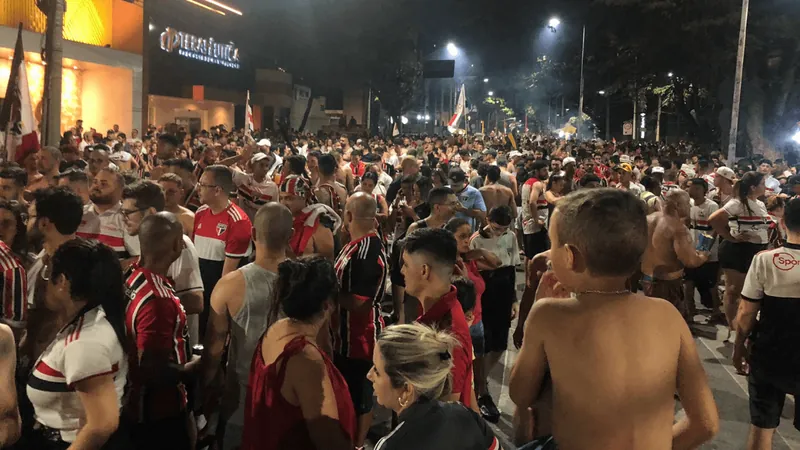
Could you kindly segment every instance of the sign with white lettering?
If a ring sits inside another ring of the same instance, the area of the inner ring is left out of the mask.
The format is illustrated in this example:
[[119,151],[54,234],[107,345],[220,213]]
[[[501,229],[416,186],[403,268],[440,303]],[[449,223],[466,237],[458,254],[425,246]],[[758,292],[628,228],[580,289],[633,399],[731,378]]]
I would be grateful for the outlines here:
[[168,27],[164,31],[160,36],[160,46],[162,50],[171,53],[176,52],[180,55],[189,58],[230,68],[236,69],[240,69],[239,58],[239,50],[233,42],[225,43],[216,42],[213,38],[203,38]]

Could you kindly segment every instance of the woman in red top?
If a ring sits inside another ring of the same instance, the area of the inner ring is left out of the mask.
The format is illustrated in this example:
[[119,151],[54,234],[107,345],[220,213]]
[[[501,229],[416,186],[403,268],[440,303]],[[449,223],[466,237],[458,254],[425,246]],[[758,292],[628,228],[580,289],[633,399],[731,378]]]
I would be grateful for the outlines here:
[[330,316],[336,309],[337,281],[332,263],[327,259],[317,256],[285,261],[278,266],[278,277],[272,307],[271,318],[276,320],[279,310],[285,318],[275,321],[263,336],[254,354],[249,380],[250,392],[247,396],[242,450],[277,450],[281,449],[304,450],[352,450],[356,422],[354,409],[348,388],[342,376],[328,357],[318,346],[317,342],[326,341]]
[[458,256],[454,276],[463,276],[469,278],[475,286],[476,296],[475,306],[472,314],[473,319],[469,322],[475,360],[473,367],[473,378],[476,382],[475,387],[477,397],[489,391],[485,383],[486,378],[483,373],[484,339],[484,332],[482,318],[481,298],[486,286],[484,280],[480,274],[478,265],[479,261],[482,267],[498,267],[500,263],[499,259],[492,253],[483,249],[470,249],[470,238],[473,234],[470,224],[462,218],[453,218],[446,224],[445,228],[454,234],[458,247]]

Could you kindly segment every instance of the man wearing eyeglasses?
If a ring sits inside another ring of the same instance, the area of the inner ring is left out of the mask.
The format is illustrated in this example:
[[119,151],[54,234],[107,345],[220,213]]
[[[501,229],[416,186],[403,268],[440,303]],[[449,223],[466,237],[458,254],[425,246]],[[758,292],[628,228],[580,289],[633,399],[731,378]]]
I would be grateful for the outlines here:
[[[193,345],[197,343],[199,326],[197,315],[203,311],[203,282],[201,277],[197,251],[189,236],[183,234],[183,249],[180,257],[171,264],[166,276],[173,281],[173,286],[176,294],[184,308],[189,320],[190,341]],[[127,232],[131,235],[138,247],[139,241],[139,229],[144,218],[165,210],[165,196],[161,186],[151,181],[143,180],[124,187],[121,213],[124,219]]]
[[487,218],[489,223],[473,236],[470,244],[470,248],[487,250],[495,255],[500,261],[500,266],[491,267],[479,260],[478,265],[486,285],[482,298],[493,300],[482,304],[482,320],[484,328],[484,346],[483,371],[476,371],[475,387],[477,400],[481,413],[488,422],[497,423],[501,415],[488,390],[487,376],[498,363],[508,345],[508,336],[512,319],[516,316],[518,310],[516,290],[516,276],[515,267],[521,262],[516,236],[511,226],[514,220],[511,207],[505,205],[492,208]]
[[237,269],[242,261],[251,255],[251,221],[243,210],[230,200],[230,195],[236,190],[231,169],[221,165],[213,165],[206,168],[197,185],[200,200],[203,205],[196,212],[194,226],[194,242],[199,258],[199,266],[204,289],[204,307],[200,317],[200,334],[202,339],[210,305],[210,295],[220,278]]

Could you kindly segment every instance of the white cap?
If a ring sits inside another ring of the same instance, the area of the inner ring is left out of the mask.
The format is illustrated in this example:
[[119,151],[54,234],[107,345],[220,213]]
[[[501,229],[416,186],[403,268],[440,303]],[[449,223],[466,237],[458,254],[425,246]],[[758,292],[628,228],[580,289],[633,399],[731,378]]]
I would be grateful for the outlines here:
[[716,169],[716,175],[720,176],[732,182],[738,181],[735,172],[730,168],[723,166]]
[[523,154],[518,151],[512,151],[508,154],[508,158],[512,158],[522,156],[522,155]]
[[619,156],[620,163],[630,163],[631,161],[630,156],[626,154],[624,154]]
[[659,166],[652,167],[651,172],[652,173],[659,173],[664,174],[665,172],[664,168],[660,166]]
[[270,147],[271,147],[271,142],[270,140],[265,138],[266,139],[261,139],[261,140],[257,142],[257,146]]
[[268,155],[264,153],[260,152],[259,153],[255,153],[251,158],[250,162],[252,163],[250,164],[254,164],[257,162],[268,158]]
[[567,157],[562,160],[562,165],[566,165],[571,163],[575,164],[576,162],[575,158],[573,157]]

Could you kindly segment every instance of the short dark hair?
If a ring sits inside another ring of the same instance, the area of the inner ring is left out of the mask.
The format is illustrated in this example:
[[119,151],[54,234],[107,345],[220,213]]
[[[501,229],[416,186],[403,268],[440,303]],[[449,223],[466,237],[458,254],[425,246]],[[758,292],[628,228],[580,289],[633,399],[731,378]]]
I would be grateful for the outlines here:
[[177,174],[171,173],[165,173],[157,180],[160,182],[164,181],[176,183],[177,187],[182,189],[183,187],[183,180]]
[[194,165],[191,160],[183,158],[175,158],[164,161],[163,165],[166,167],[172,167],[184,170],[192,174],[194,170]]
[[165,206],[165,199],[164,194],[160,186],[156,183],[149,180],[140,180],[125,187],[122,195],[122,199],[134,199],[136,203],[137,208],[146,209],[153,208],[157,212],[163,211]]
[[649,191],[657,186],[658,182],[659,183],[657,179],[653,177],[648,175],[649,176],[645,176],[641,179],[641,183],[644,188]]
[[585,187],[586,186],[590,183],[595,182],[600,183],[601,179],[596,175],[591,173],[585,175],[581,178],[579,183],[581,187]]
[[698,159],[697,165],[699,169],[704,170],[708,169],[710,167],[710,163],[708,160],[704,159],[700,159],[699,161]]
[[462,308],[465,313],[473,311],[476,305],[476,301],[477,295],[475,285],[469,278],[463,276],[457,277],[452,280],[452,285],[456,288],[457,298]]
[[223,165],[214,165],[206,167],[205,172],[213,175],[215,184],[224,192],[230,195],[235,192],[236,187],[233,181],[233,175],[231,169]]
[[[648,228],[644,203],[629,192],[610,188],[578,190],[562,198],[556,207],[558,214],[557,235],[561,245],[570,244],[580,251],[591,274],[601,276],[623,277],[632,275],[639,267],[648,243]],[[603,240],[596,237],[603,236]]]
[[288,166],[292,174],[303,175],[305,174],[305,170],[306,160],[304,156],[298,155],[293,155],[288,157],[284,161],[284,165]]
[[786,227],[790,232],[795,233],[800,233],[800,199],[793,199],[787,202],[784,210],[784,214],[783,221]]
[[27,172],[19,166],[15,164],[4,164],[0,169],[0,178],[5,179],[11,179],[17,187],[23,188],[27,185],[28,179]]
[[446,201],[449,195],[455,195],[454,191],[448,187],[439,187],[431,190],[428,196],[428,203],[431,205],[440,204]]
[[499,181],[501,177],[501,172],[500,167],[496,166],[489,166],[487,172],[486,176],[488,180],[489,181],[494,183],[495,182]]
[[549,164],[546,160],[538,159],[540,160],[535,160],[533,164],[532,165],[531,170],[535,172],[540,170],[549,168]]
[[456,261],[458,250],[456,241],[454,235],[450,231],[439,229],[424,228],[416,230],[407,236],[404,241],[404,251],[412,255],[418,253],[424,255],[429,262],[439,266],[441,268],[448,268],[451,274]]
[[704,192],[708,192],[708,184],[706,180],[702,178],[695,178],[688,181],[693,185],[698,185],[702,187]]
[[765,158],[760,160],[759,165],[765,164],[772,165],[772,161],[768,159]]
[[158,136],[158,141],[176,148],[180,145],[180,143],[177,137],[171,134],[162,134]]
[[312,320],[323,312],[325,302],[331,300],[335,301],[338,294],[339,286],[333,264],[328,259],[318,256],[308,256],[297,259],[288,259],[278,265],[278,276],[273,293],[275,299],[270,315],[273,319],[278,319],[280,309],[287,318],[305,322]]
[[59,233],[63,235],[70,235],[75,233],[81,224],[83,216],[83,201],[77,194],[67,187],[62,186],[60,187],[50,187],[36,190],[33,194],[36,210],[37,219],[46,218],[52,222]]
[[330,176],[334,174],[337,167],[337,163],[335,158],[332,154],[328,153],[329,154],[322,154],[318,159],[318,167],[321,174],[326,176]]
[[501,226],[510,226],[513,220],[512,216],[512,212],[509,206],[503,205],[491,209],[487,217],[490,222],[493,222]]
[[76,182],[82,182],[88,185],[89,181],[88,174],[85,172],[76,168],[71,168],[67,170],[58,174],[58,180],[67,179],[69,183]]

